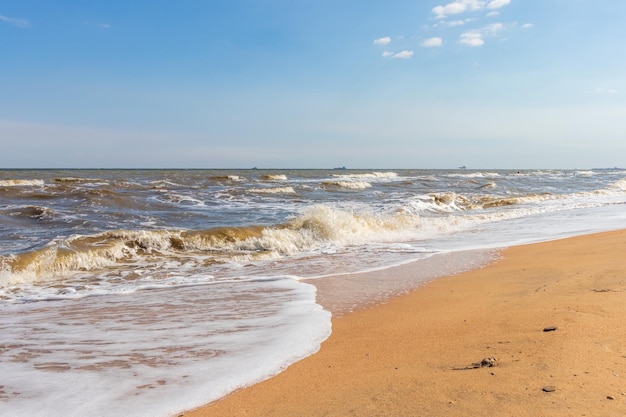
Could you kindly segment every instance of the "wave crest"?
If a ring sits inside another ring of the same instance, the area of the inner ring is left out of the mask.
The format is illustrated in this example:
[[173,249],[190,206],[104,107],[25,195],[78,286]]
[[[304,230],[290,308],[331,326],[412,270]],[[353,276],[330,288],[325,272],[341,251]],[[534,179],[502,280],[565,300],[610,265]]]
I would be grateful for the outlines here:
[[44,186],[45,184],[44,180],[38,179],[24,180],[26,179],[10,179],[6,180],[0,180],[0,186],[5,187],[14,187],[35,186]]
[[249,192],[263,194],[296,194],[296,192],[293,187],[289,186],[289,187],[266,188],[258,188],[250,189]]
[[274,181],[283,181],[287,180],[287,176],[283,174],[266,174],[259,177],[263,180]]
[[626,178],[623,178],[615,182],[608,187],[610,189],[617,190],[626,191]]
[[367,179],[393,179],[398,178],[398,174],[395,172],[370,172],[372,173],[349,174],[333,174],[333,176],[343,178]]
[[325,181],[320,185],[325,188],[335,188],[353,190],[361,190],[366,189],[372,187],[370,183],[363,181]]

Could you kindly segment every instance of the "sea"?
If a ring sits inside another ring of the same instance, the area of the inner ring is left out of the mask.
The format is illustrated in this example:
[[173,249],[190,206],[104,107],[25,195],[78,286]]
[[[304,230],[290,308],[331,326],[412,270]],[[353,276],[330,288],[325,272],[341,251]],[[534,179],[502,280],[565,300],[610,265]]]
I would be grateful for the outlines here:
[[[575,170],[475,170],[367,169],[291,170],[0,170],[0,416],[141,416],[168,417],[216,400],[236,390],[274,376],[293,363],[315,353],[332,331],[331,319],[372,303],[380,303],[442,276],[482,267],[498,258],[500,248],[626,228],[626,168]],[[341,287],[323,303],[318,299],[317,281]],[[409,279],[394,280],[392,271],[399,266],[413,271]]]

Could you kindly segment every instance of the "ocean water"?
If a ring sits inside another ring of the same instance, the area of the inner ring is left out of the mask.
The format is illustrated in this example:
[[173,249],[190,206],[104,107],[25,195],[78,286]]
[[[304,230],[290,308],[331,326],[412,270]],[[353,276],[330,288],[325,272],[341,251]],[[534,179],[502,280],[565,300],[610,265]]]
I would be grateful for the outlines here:
[[[626,169],[501,171],[443,170],[254,170],[0,170],[0,416],[171,416],[222,397],[232,391],[273,376],[292,363],[314,353],[331,332],[331,316],[397,295],[436,277],[486,265],[502,247],[626,227]],[[315,279],[338,283],[339,290],[321,305],[316,296]],[[412,263],[412,277],[398,280],[393,273],[362,274]]]

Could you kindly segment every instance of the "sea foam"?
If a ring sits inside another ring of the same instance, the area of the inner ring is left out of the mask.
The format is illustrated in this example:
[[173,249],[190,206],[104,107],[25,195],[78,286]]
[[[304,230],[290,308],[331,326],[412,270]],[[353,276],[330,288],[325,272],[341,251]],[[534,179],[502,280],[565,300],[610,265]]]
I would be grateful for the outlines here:
[[330,314],[315,303],[315,287],[287,279],[233,284],[229,283],[119,295],[115,299],[98,297],[39,305],[6,306],[1,310],[4,318],[0,325],[0,373],[3,378],[1,390],[3,413],[13,416],[67,417],[72,416],[165,416],[196,407],[221,397],[232,391],[273,376],[292,363],[317,351],[321,342],[330,334]]

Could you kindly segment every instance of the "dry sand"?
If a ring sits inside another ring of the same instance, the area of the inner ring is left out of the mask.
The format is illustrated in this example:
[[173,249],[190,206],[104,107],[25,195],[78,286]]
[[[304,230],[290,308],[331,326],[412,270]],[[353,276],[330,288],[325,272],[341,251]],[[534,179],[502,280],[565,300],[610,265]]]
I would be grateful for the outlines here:
[[[225,417],[248,416],[263,417],[332,416],[626,416],[626,230],[506,249],[502,253],[502,259],[485,268],[437,280],[385,304],[358,311],[333,320],[333,333],[318,353],[295,364],[274,378],[235,393],[219,401],[183,415]],[[473,364],[490,357],[497,358],[497,366],[473,368]],[[543,331],[548,326],[557,326],[555,331]],[[553,392],[543,392],[543,387],[553,387]]]

